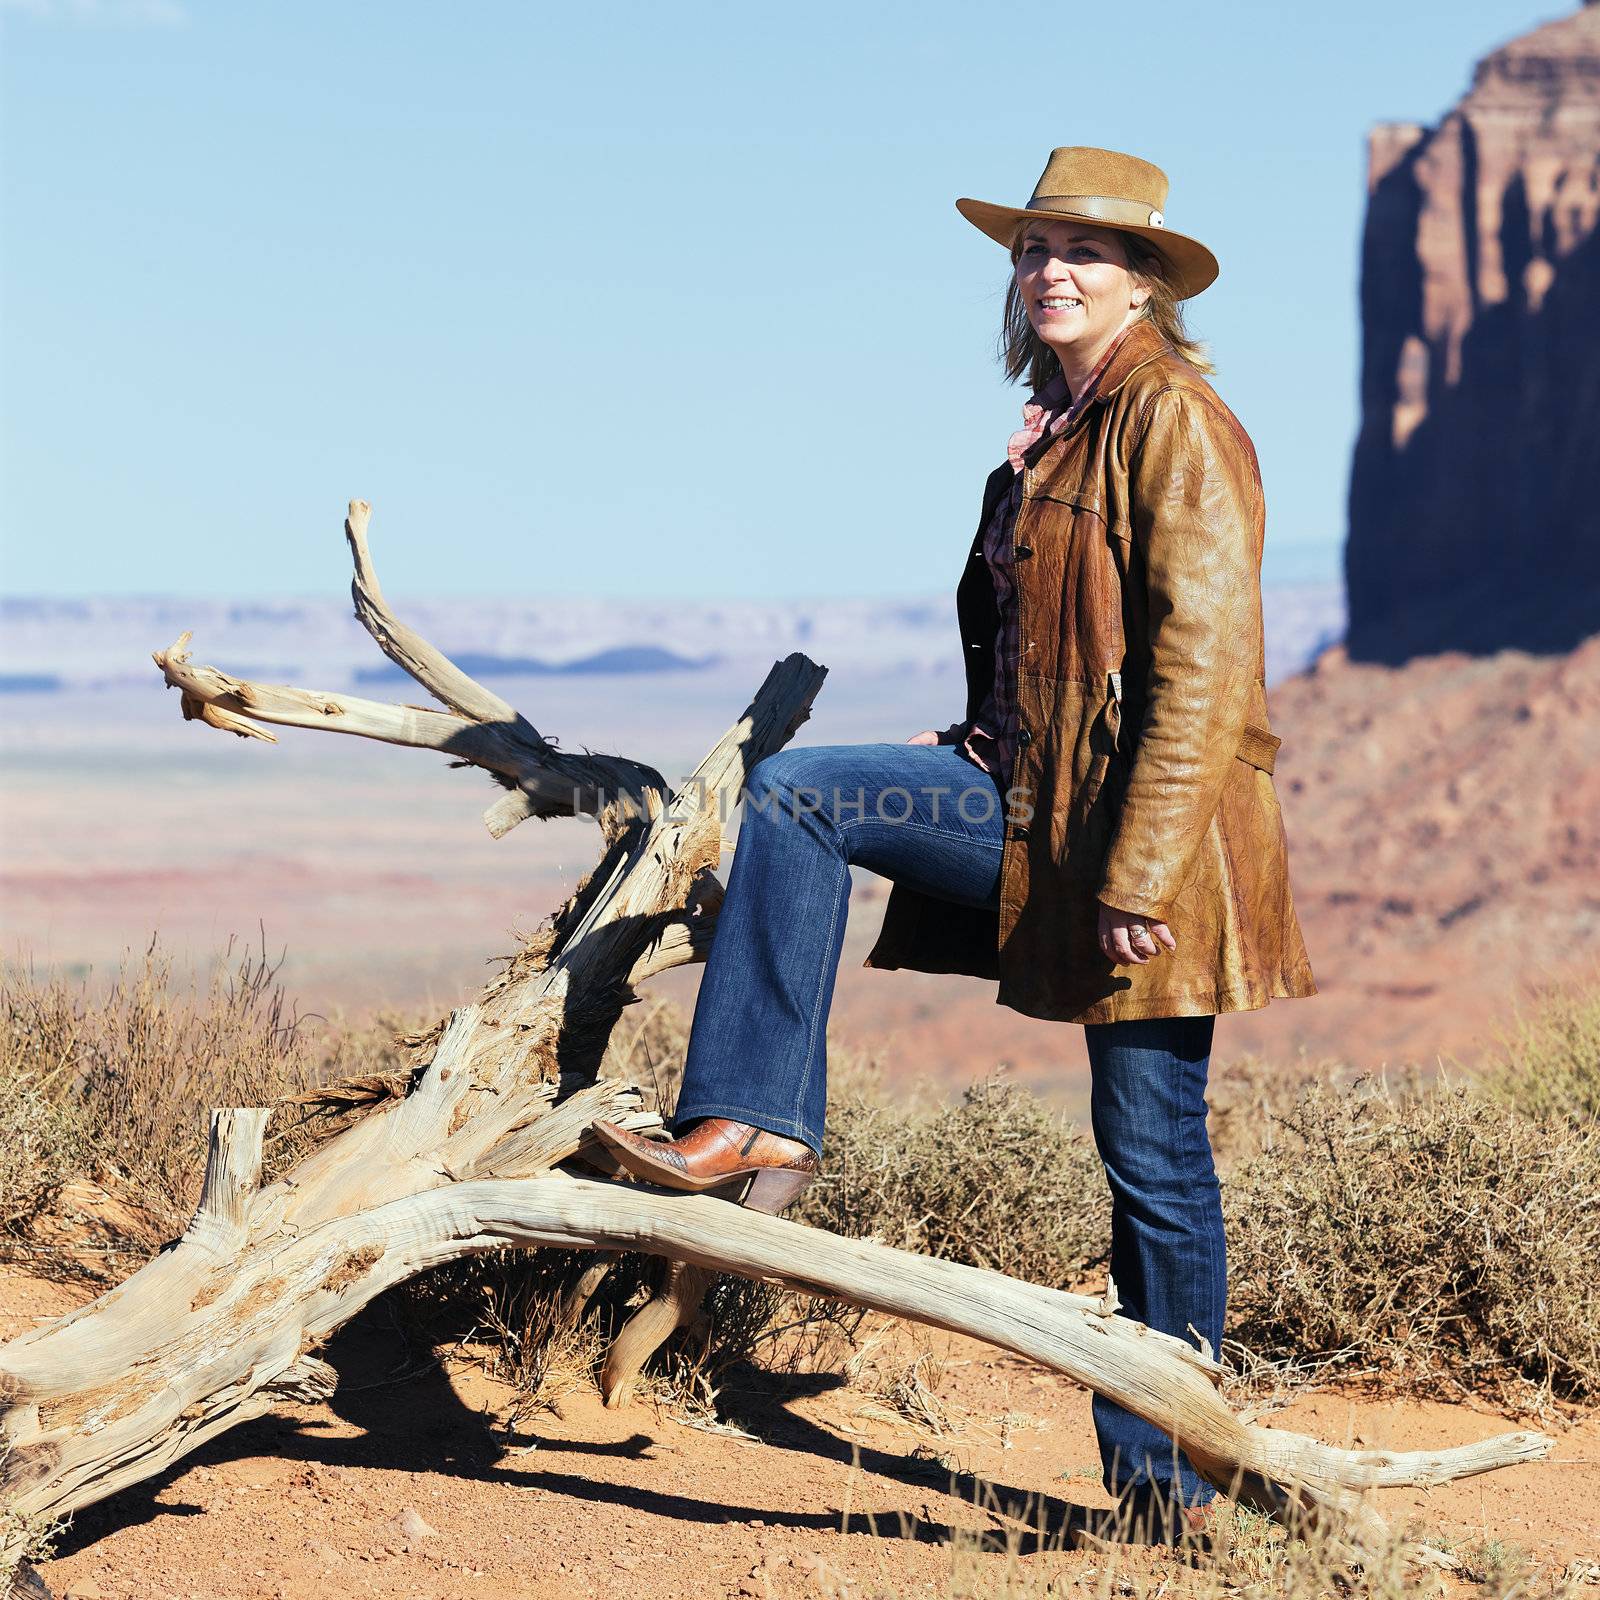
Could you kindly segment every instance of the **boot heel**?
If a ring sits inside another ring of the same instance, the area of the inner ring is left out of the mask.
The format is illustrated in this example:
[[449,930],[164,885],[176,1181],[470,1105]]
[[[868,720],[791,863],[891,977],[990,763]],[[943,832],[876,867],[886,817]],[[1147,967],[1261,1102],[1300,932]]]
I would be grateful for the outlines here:
[[774,1215],[778,1214],[795,1202],[814,1177],[815,1173],[794,1169],[773,1168],[760,1171],[752,1178],[741,1203],[747,1208]]

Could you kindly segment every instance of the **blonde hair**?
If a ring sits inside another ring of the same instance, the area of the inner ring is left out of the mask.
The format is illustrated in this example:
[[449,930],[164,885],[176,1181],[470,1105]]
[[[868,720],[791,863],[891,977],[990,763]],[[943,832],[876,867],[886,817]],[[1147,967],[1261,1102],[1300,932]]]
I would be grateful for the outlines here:
[[[1188,333],[1181,303],[1165,275],[1165,258],[1140,236],[1116,230],[1125,251],[1129,270],[1149,293],[1138,318],[1151,322],[1179,356],[1198,371],[1207,375],[1215,370],[1204,343]],[[1035,392],[1061,371],[1055,352],[1040,337],[1030,321],[1013,272],[1007,287],[998,353],[1009,381],[1025,379]],[[1018,259],[1024,230],[1020,228],[1011,252],[1013,269]]]

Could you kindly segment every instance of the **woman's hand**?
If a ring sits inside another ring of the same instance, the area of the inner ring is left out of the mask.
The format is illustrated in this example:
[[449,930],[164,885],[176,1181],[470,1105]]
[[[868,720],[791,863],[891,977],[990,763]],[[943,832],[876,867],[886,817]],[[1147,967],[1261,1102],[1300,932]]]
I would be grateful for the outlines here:
[[943,730],[923,730],[911,736],[905,742],[918,745],[952,744],[961,742],[968,730],[969,724],[963,720],[952,724]]
[[1165,923],[1151,921],[1137,914],[1123,911],[1100,902],[1098,921],[1098,941],[1103,952],[1114,965],[1143,964],[1162,952],[1163,947],[1168,951],[1176,950],[1176,938]]

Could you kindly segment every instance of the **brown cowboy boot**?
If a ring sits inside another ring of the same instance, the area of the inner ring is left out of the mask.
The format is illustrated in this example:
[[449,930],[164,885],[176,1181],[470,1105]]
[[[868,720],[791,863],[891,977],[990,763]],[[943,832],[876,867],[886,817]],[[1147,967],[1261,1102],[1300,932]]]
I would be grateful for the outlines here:
[[817,1156],[806,1143],[726,1118],[712,1117],[699,1121],[687,1134],[670,1140],[651,1139],[599,1119],[592,1124],[593,1132],[627,1171],[643,1180],[666,1187],[697,1192],[714,1191],[739,1200],[747,1207],[775,1215],[792,1204],[820,1170]]

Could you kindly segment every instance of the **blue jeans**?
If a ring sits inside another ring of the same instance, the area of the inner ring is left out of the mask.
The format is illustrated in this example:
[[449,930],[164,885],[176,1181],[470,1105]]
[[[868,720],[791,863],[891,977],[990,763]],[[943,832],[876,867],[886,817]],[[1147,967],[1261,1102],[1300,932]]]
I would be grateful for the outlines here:
[[[957,904],[997,906],[1006,806],[997,783],[954,745],[879,744],[785,748],[753,767],[723,902],[696,1004],[674,1124],[680,1131],[705,1116],[727,1117],[804,1141],[820,1154],[826,1107],[826,1028],[846,926],[853,864]],[[1185,1339],[1194,1331],[1220,1349],[1226,1283],[1220,1195],[1206,1129],[1204,1096],[1213,1016],[1087,1024],[1093,1130],[1112,1194],[1111,1270],[1126,1315]],[[1098,1396],[1093,1404],[1107,1487],[1114,1491],[1179,1487],[1186,1502],[1201,1503],[1213,1493],[1161,1432]]]
[[[1220,1353],[1226,1294],[1226,1266],[1222,1206],[1207,1130],[1205,1092],[1215,1016],[1201,1015],[1084,1025],[1091,1070],[1091,1123],[1112,1196],[1110,1271],[1125,1314],[1156,1329],[1188,1340],[1201,1335],[1214,1353]],[[1097,1394],[1092,1406],[1107,1488],[1116,1495],[1128,1491],[1152,1493],[1169,1502],[1177,1490],[1185,1504],[1205,1504],[1215,1493],[1166,1434]]]

